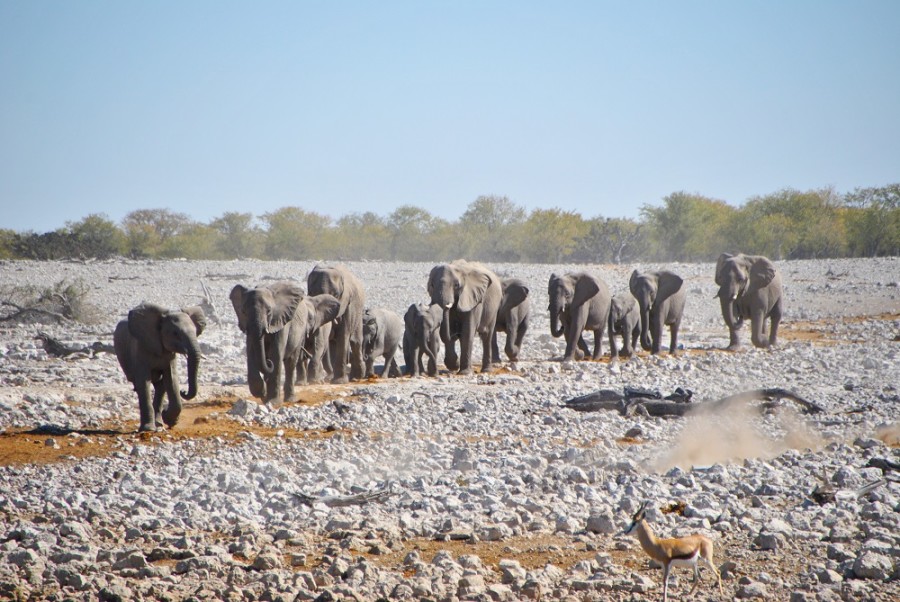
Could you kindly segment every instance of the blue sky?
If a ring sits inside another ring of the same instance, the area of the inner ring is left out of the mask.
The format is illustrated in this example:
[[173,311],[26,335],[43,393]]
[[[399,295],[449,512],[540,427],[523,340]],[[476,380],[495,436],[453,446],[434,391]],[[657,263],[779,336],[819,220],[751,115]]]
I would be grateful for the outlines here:
[[504,195],[528,209],[557,207],[591,217],[638,217],[641,205],[658,205],[666,194],[685,189],[739,205],[751,197],[786,188],[881,186],[900,178],[900,1],[611,2],[394,2],[63,1],[1,0],[0,5],[0,203],[4,208],[0,227],[45,232],[98,212],[117,222],[134,209],[168,208],[204,222],[233,210],[261,214],[289,205],[336,216],[367,210],[386,216],[399,205],[412,204],[455,220],[479,194]]

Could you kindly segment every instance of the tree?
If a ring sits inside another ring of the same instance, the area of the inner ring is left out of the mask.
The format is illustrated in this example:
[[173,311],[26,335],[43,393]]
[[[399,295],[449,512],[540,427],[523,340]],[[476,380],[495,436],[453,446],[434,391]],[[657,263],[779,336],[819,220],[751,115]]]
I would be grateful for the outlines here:
[[69,237],[69,253],[73,256],[106,259],[123,253],[126,247],[124,234],[118,227],[103,214],[90,214],[78,222],[67,222],[64,233]]
[[379,259],[388,257],[391,236],[388,226],[383,218],[372,212],[352,213],[338,219],[334,235],[342,255],[349,259]]
[[558,263],[568,258],[576,248],[576,243],[587,231],[587,226],[579,213],[554,208],[552,209],[536,209],[531,212],[522,227],[522,237],[520,243],[520,251],[522,258],[528,261],[540,263]]
[[604,218],[599,216],[586,221],[586,233],[578,239],[574,256],[575,260],[593,263],[621,263],[634,260],[640,257],[645,243],[643,235],[643,225],[627,218]]
[[853,255],[870,257],[900,255],[900,183],[874,188],[857,188],[844,196],[845,213],[848,233],[848,246]]
[[228,212],[211,221],[208,226],[218,234],[215,245],[222,257],[229,259],[235,259],[259,256],[261,244],[261,233],[258,227],[254,225],[254,218],[252,213]]
[[193,222],[186,214],[173,212],[167,209],[146,209],[132,211],[123,218],[122,223],[125,233],[128,252],[133,256],[143,256],[158,257],[165,242],[180,233]]
[[433,234],[439,229],[448,225],[445,221],[435,217],[425,209],[411,205],[401,205],[387,217],[387,226],[391,236],[389,250],[390,260],[415,261],[438,259],[433,254],[434,250],[429,241],[429,236]]
[[318,213],[306,211],[298,207],[285,207],[263,215],[261,219],[267,225],[264,239],[265,253],[268,258],[299,260],[328,256],[331,250],[328,242],[331,218]]
[[671,194],[664,198],[662,207],[642,206],[640,212],[649,230],[649,236],[657,242],[657,258],[667,261],[698,261],[715,259],[728,246],[727,229],[735,211],[733,207],[722,201],[680,191]]
[[832,188],[804,191],[787,188],[764,196],[751,198],[739,211],[741,215],[738,221],[741,227],[736,230],[734,239],[743,239],[744,252],[765,255],[773,259],[793,259],[835,257],[844,254],[846,247],[846,233],[841,212],[841,199]]
[[480,196],[470,204],[457,223],[464,245],[463,254],[475,259],[487,261],[514,261],[519,257],[514,248],[517,231],[526,220],[527,214],[524,208],[517,205],[504,196]]

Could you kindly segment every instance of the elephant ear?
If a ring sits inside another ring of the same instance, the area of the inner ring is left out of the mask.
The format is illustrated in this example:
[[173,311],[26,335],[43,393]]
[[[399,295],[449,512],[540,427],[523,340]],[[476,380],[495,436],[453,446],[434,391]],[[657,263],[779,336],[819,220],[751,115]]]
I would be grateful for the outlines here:
[[333,296],[329,294],[320,294],[308,298],[310,302],[312,311],[310,318],[309,330],[314,330],[334,320],[338,316],[340,307],[340,302]]
[[304,290],[300,287],[288,282],[273,283],[269,288],[274,298],[274,305],[269,316],[269,322],[266,329],[267,333],[272,334],[280,331],[293,319],[299,305],[305,296]]
[[247,314],[244,308],[244,299],[249,290],[248,288],[240,284],[233,286],[229,296],[237,317],[239,329],[243,332],[246,332],[248,319]]
[[658,274],[658,287],[656,301],[658,303],[676,293],[681,289],[684,280],[676,274],[670,271],[660,271]]
[[163,315],[168,312],[162,307],[152,304],[142,304],[128,312],[128,329],[130,333],[139,343],[143,347],[153,355],[162,355],[164,351],[161,338],[161,322]]
[[504,282],[503,299],[501,306],[505,308],[510,307],[514,307],[524,302],[529,293],[529,288],[521,281],[517,279],[513,279]]
[[589,301],[593,297],[601,290],[596,279],[589,275],[584,274],[579,277],[575,286],[572,304],[573,307],[578,307]]
[[752,284],[757,288],[762,288],[769,285],[775,277],[777,269],[773,263],[767,258],[762,256],[753,258],[749,273]]
[[207,322],[205,314],[201,307],[196,305],[182,308],[181,311],[189,316],[195,327],[197,336],[200,336],[207,326]]
[[414,303],[415,304],[411,304],[404,315],[404,321],[406,329],[412,332],[414,328],[415,320],[416,315],[419,313],[418,305]]
[[470,268],[458,273],[460,285],[457,301],[457,309],[461,312],[468,312],[475,308],[482,300],[492,280],[489,274],[482,270],[474,268]]
[[637,289],[638,283],[640,276],[639,270],[634,270],[631,275],[629,281],[629,289],[632,295],[636,297],[639,295],[639,291]]
[[734,256],[728,253],[722,253],[717,260],[715,272],[715,283],[720,287],[726,284],[724,280],[722,272],[724,266],[726,262]]

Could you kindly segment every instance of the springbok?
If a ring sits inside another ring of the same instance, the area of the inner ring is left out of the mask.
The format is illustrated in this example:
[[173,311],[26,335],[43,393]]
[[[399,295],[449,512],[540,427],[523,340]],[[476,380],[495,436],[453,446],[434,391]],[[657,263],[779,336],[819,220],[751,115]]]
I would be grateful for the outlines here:
[[645,512],[648,502],[644,502],[633,518],[629,527],[625,530],[624,534],[630,534],[635,532],[644,552],[663,566],[663,602],[667,602],[668,576],[672,567],[682,567],[693,568],[694,572],[693,586],[689,594],[693,594],[699,585],[699,565],[701,561],[711,569],[717,579],[720,594],[724,597],[720,574],[713,562],[713,542],[708,538],[700,534],[694,534],[685,537],[658,539],[645,520]]

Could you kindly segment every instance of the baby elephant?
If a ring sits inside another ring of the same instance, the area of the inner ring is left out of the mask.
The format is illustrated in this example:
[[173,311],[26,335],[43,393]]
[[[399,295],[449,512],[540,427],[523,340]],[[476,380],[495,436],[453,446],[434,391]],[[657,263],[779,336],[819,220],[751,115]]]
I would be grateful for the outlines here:
[[611,301],[608,325],[611,361],[617,361],[618,353],[615,340],[616,335],[620,335],[623,340],[623,347],[622,354],[629,357],[634,354],[641,331],[640,317],[638,304],[634,297],[629,294],[620,294],[613,297]]
[[506,333],[505,353],[511,362],[517,362],[522,342],[528,327],[530,311],[529,288],[523,281],[513,278],[502,279],[501,285],[502,295],[496,323],[496,328],[492,340],[492,359],[495,364],[500,362],[498,342],[498,333]]
[[381,377],[400,377],[400,371],[394,356],[399,346],[404,328],[403,320],[394,312],[380,308],[366,309],[363,319],[363,353],[365,365],[365,378],[375,376],[374,367],[374,361],[376,357],[383,356],[385,362]]
[[[165,425],[171,428],[176,424],[182,409],[182,398],[189,400],[194,398],[198,392],[197,377],[201,353],[197,339],[206,326],[206,318],[201,308],[196,305],[178,310],[169,310],[153,304],[143,304],[129,311],[127,319],[119,322],[114,333],[114,348],[120,365],[126,377],[132,384],[138,396],[140,413],[140,431],[155,431]],[[188,390],[180,392],[175,359],[176,353],[187,356]],[[162,410],[162,400],[164,395],[168,397],[167,407]],[[152,403],[150,395],[151,383],[153,388]]]
[[432,376],[437,376],[437,357],[440,347],[440,330],[444,313],[439,305],[411,304],[404,317],[405,329],[403,340],[403,350],[407,374],[411,376],[417,376],[422,372],[426,372],[422,359],[423,354],[428,356],[427,375]]

